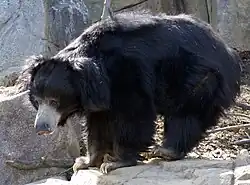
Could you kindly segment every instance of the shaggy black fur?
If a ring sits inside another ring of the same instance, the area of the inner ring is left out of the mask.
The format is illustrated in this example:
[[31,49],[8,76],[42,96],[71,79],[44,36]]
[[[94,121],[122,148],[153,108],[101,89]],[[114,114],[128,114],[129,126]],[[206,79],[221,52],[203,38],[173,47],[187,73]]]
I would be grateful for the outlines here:
[[178,159],[184,156],[200,141],[204,132],[210,127],[216,125],[218,119],[225,109],[229,108],[239,92],[240,76],[239,56],[224,43],[208,24],[196,18],[186,15],[171,16],[163,15],[152,15],[145,13],[122,13],[115,16],[115,20],[106,19],[91,26],[87,29],[74,41],[52,58],[46,59],[41,57],[36,59],[36,64],[31,72],[32,76],[30,86],[30,93],[31,101],[36,108],[39,104],[34,99],[38,97],[42,98],[49,97],[58,100],[58,111],[63,115],[61,120],[58,124],[63,125],[67,116],[76,111],[85,112],[87,119],[86,125],[88,136],[87,140],[88,158],[88,166],[101,165],[103,154],[108,153],[116,157],[117,162],[105,167],[111,170],[119,167],[135,165],[139,152],[144,151],[153,143],[153,137],[155,130],[154,122],[158,113],[165,117],[163,146],[157,149],[158,154],[168,159]]

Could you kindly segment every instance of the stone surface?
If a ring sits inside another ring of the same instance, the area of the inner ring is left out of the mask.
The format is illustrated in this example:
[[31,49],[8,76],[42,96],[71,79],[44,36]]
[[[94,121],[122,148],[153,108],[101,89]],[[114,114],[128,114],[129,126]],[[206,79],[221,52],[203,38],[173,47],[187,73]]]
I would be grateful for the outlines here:
[[28,185],[70,185],[70,182],[65,179],[66,178],[60,177],[52,177],[50,178],[38,181],[31,183],[25,184]]
[[75,0],[66,1],[62,0],[35,0],[29,1],[15,0],[11,1],[7,0],[1,0],[0,3],[0,85],[4,85],[1,79],[5,76],[13,72],[20,72],[27,65],[24,59],[30,55],[38,54],[51,55],[63,47],[71,40],[78,35],[86,25],[88,18],[88,12],[83,1]]
[[217,7],[217,27],[220,34],[229,45],[238,49],[243,50],[250,50],[250,12],[250,1],[248,0],[217,0],[218,3]]
[[40,38],[44,38],[43,27],[44,24],[43,7],[42,1],[38,0],[30,1],[22,1],[18,0],[14,1],[2,0],[0,3],[0,66],[0,72],[1,76],[14,72],[19,71],[26,64],[21,60],[28,55],[43,51],[45,41]]
[[241,150],[239,154],[235,160],[235,167],[238,167],[248,165],[250,164],[250,157],[249,153],[247,149],[242,149],[244,150]]
[[[160,185],[164,185],[168,184],[175,185],[232,185],[227,183],[227,182],[231,183],[233,180],[232,172],[233,168],[233,161],[218,161],[196,160],[181,160],[183,161],[166,162],[162,162],[158,165],[150,164],[118,169],[112,172],[108,175],[103,175],[96,170],[82,170],[72,176],[71,181],[72,185],[114,185],[118,184],[129,185],[153,185],[151,184]],[[230,175],[225,175],[227,173]]]
[[235,169],[234,171],[235,185],[250,185],[250,158],[248,150],[245,149],[240,152],[240,153],[237,157],[235,161]]
[[82,33],[84,28],[89,24],[89,17],[88,10],[85,4],[85,0],[44,0],[44,7],[45,13],[44,15],[46,19],[45,22],[45,37],[49,42],[46,43],[45,51],[47,55],[51,56],[58,52],[61,49],[67,46],[71,41],[77,37]]
[[6,164],[6,160],[17,160],[26,161],[30,163],[38,163],[42,157],[47,157],[47,159],[61,159],[70,161],[73,164],[75,157],[80,155],[79,141],[81,128],[79,124],[80,120],[75,117],[69,120],[65,127],[60,127],[54,134],[47,136],[39,136],[34,132],[33,125],[36,112],[29,102],[28,99],[27,91],[11,96],[13,89],[9,89],[8,91],[3,91],[0,97],[0,171],[0,184],[7,185],[20,185],[48,177],[48,176],[57,174],[66,170],[65,168],[59,167],[51,167],[39,168],[31,170],[20,170],[11,166]]
[[242,184],[240,185],[246,184],[250,184],[250,165],[245,165],[247,166],[236,167],[235,170],[234,174],[235,176],[235,185],[239,185]]
[[[250,50],[250,13],[249,15],[250,9],[250,0],[193,0],[173,1],[162,1],[162,10],[168,14],[177,14],[181,12],[185,12],[194,15],[211,24],[214,29],[218,31],[224,40],[232,47],[236,48],[240,50]],[[177,7],[176,2],[180,2],[180,8]]]
[[[54,180],[52,183],[66,185],[69,183],[71,185],[118,185],[149,185],[153,184],[158,185],[163,185],[167,184],[174,185],[250,185],[250,175],[249,152],[246,150],[242,150],[235,160],[211,160],[191,159],[191,158],[183,160],[169,162],[165,162],[158,159],[154,159],[142,165],[138,165],[133,167],[129,167],[123,168],[113,171],[107,175],[104,175],[94,168],[87,170],[81,170],[72,175],[70,182],[63,179],[59,181]],[[39,181],[32,184],[50,185],[52,181],[50,178],[49,180]]]
[[216,28],[216,18],[217,4],[216,0],[193,0],[173,1],[166,1],[162,0],[162,8],[165,13],[173,15],[181,13],[185,13],[192,14],[211,24],[213,26],[212,27]]

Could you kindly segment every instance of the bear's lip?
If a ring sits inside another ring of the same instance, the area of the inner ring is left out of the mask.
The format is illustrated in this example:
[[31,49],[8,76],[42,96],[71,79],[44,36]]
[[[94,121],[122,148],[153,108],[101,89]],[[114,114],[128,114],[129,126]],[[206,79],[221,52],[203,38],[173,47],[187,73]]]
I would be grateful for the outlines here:
[[53,133],[52,131],[46,131],[48,130],[44,131],[40,131],[36,133],[39,135],[49,135]]

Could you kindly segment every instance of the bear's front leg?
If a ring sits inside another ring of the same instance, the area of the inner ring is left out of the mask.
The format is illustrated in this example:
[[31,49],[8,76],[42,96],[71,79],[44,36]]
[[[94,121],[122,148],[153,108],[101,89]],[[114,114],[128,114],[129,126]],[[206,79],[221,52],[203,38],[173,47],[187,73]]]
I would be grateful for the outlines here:
[[104,155],[108,152],[111,151],[110,137],[112,137],[112,135],[110,132],[108,120],[107,118],[108,116],[106,112],[93,112],[88,114],[86,118],[87,118],[85,133],[86,137],[85,139],[85,143],[87,151],[87,155],[79,157],[75,160],[75,165],[74,163],[73,168],[74,172],[75,172],[81,169],[86,169],[90,167],[95,167],[99,168],[102,164]]
[[[127,107],[127,109],[117,112],[112,118],[111,125],[113,125],[113,144],[111,156],[105,155],[103,163],[101,164],[100,171],[105,174],[116,169],[120,168],[133,166],[137,165],[137,161],[141,159],[140,152],[144,152],[148,150],[148,147],[152,145],[153,141],[153,137],[155,129],[154,121],[156,117],[155,110],[150,100],[145,100],[142,96],[138,96],[135,100],[128,99],[127,102],[131,102],[131,106],[132,102],[140,102],[133,106]],[[123,108],[126,106],[124,104]],[[115,109],[119,110],[119,108]]]
[[102,163],[103,157],[105,153],[106,152],[101,150],[97,151],[95,148],[95,146],[91,146],[88,151],[88,154],[85,156],[83,156],[76,158],[75,162],[73,166],[73,171],[76,172],[79,170],[88,169],[90,167],[95,167],[99,168]]

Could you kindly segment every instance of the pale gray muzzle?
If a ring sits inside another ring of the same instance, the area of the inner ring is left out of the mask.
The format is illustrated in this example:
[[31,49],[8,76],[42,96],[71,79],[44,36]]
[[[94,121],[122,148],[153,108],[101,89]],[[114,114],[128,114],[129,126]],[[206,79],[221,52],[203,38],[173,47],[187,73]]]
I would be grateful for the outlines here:
[[39,105],[38,111],[36,115],[34,126],[37,134],[39,135],[43,135],[50,134],[55,130],[60,119],[61,114],[57,112],[56,109],[50,106],[45,104],[40,104],[42,105]]

